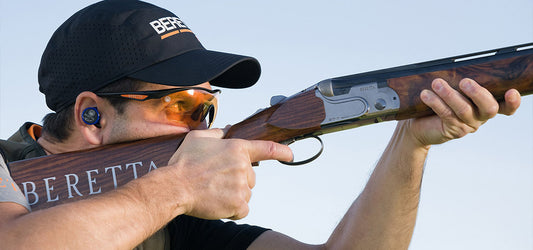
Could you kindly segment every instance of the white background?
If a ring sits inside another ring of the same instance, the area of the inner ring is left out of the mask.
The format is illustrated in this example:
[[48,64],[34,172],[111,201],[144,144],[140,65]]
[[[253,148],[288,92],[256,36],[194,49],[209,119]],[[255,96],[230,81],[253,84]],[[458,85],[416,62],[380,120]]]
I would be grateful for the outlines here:
[[[215,125],[220,127],[238,122],[256,110],[268,105],[270,96],[279,94],[290,95],[324,79],[514,45],[533,41],[533,1],[526,0],[370,1],[230,1],[153,1],[157,5],[167,8],[183,19],[207,48],[255,56],[262,63],[263,75],[255,86],[246,90],[224,90],[221,99],[221,108]],[[533,97],[524,97],[522,106],[513,117],[497,116],[476,133],[459,140],[433,147],[428,158],[423,183],[418,219],[410,249],[533,249]],[[243,222],[269,227],[308,243],[321,243],[325,241],[348,207],[362,189],[395,127],[394,121],[323,136],[326,152],[316,161],[303,167],[290,168],[275,162],[263,162],[257,170],[257,183],[251,203],[251,213]],[[39,122],[48,111],[43,97],[37,90],[37,71],[41,54],[51,34],[66,18],[93,1],[1,1],[0,46],[0,138],[7,138],[25,121]]]

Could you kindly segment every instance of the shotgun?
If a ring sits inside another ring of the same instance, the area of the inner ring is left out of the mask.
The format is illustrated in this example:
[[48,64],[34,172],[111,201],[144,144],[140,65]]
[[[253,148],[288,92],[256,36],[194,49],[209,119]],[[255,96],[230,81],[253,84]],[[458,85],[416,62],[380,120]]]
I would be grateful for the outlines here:
[[[514,88],[526,95],[533,93],[533,43],[525,44],[381,70],[323,80],[289,97],[275,96],[271,98],[271,106],[259,111],[230,128],[224,138],[234,138],[268,140],[287,143],[303,138],[316,137],[320,135],[380,122],[413,118],[431,115],[432,111],[418,98],[422,89],[429,89],[433,79],[442,78],[457,90],[460,79],[467,77],[474,79],[492,93],[498,101],[502,101],[506,90]],[[12,177],[26,196],[33,210],[37,210],[80,199],[112,190],[161,166],[165,166],[180,144],[185,135],[171,135],[130,142],[117,144],[86,150],[46,156],[9,163]]]

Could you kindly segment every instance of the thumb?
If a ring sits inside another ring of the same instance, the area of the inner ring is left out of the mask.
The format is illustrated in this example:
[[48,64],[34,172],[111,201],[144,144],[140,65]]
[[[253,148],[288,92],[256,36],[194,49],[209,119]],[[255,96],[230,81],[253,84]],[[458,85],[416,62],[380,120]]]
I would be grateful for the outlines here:
[[212,129],[197,130],[193,130],[188,133],[189,138],[190,137],[197,138],[207,137],[216,138],[221,138],[223,137],[225,133],[223,129],[215,128]]

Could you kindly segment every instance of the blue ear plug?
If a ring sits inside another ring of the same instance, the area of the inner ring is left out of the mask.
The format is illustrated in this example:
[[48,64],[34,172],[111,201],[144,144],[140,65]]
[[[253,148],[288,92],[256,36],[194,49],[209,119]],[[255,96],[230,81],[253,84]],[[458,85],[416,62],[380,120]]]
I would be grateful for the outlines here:
[[82,121],[88,125],[94,125],[98,127],[98,123],[100,119],[100,115],[96,107],[89,107],[85,109],[84,109],[81,116]]

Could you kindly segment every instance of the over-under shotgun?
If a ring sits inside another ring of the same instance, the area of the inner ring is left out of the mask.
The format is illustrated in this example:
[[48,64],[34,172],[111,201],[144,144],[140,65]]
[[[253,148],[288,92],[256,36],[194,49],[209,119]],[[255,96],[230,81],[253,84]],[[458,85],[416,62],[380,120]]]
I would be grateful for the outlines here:
[[[533,93],[533,43],[530,43],[455,57],[324,80],[290,97],[276,96],[271,99],[271,106],[256,113],[230,128],[225,138],[259,139],[285,142],[384,121],[408,119],[432,114],[431,110],[420,101],[419,94],[424,89],[429,89],[433,79],[442,78],[450,83],[456,90],[460,80],[465,77],[472,78],[490,91],[498,100],[502,100],[506,90],[513,88],[525,95]],[[168,136],[106,146],[88,150],[47,156],[10,163],[12,177],[26,196],[34,211],[109,191],[156,168],[167,165],[169,159],[179,146],[184,135]]]

